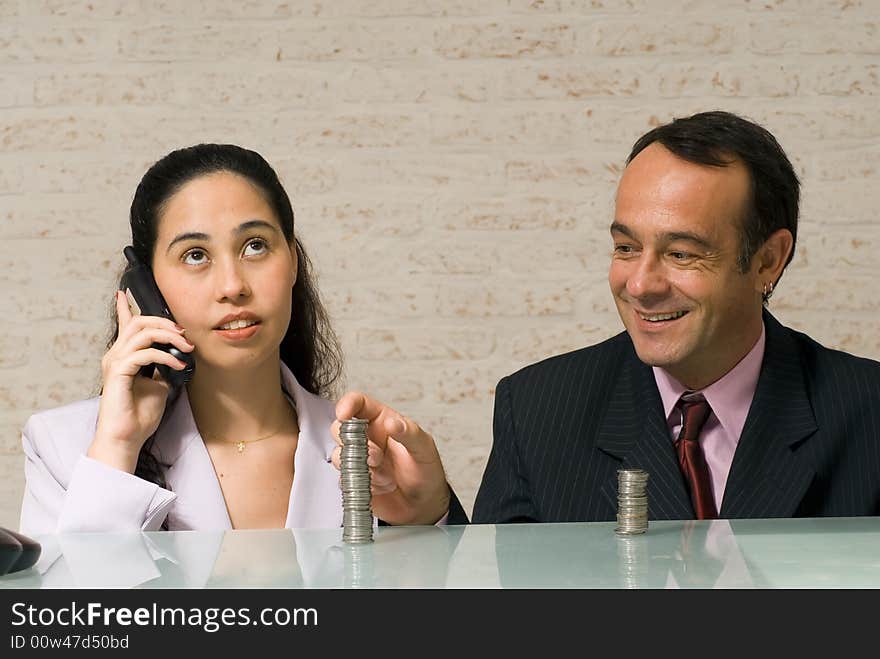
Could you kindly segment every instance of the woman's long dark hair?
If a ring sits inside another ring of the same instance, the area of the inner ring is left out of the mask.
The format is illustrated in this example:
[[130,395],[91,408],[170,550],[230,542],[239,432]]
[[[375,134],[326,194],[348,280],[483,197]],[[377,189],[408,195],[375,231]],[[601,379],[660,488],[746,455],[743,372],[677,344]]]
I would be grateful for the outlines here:
[[[171,152],[157,162],[145,173],[136,190],[130,209],[132,245],[141,263],[151,264],[158,233],[159,218],[169,199],[187,183],[199,177],[220,172],[227,172],[243,176],[261,191],[280,222],[282,232],[289,244],[295,244],[298,267],[297,278],[292,291],[291,321],[280,345],[280,356],[302,387],[317,395],[329,395],[342,372],[341,350],[313,281],[312,267],[299,239],[294,237],[294,214],[290,200],[276,173],[261,155],[253,151],[229,144],[200,144]],[[135,475],[167,488],[161,464],[151,451],[155,435],[144,443],[139,455]],[[111,310],[112,328],[107,347],[111,347],[119,334],[114,302]]]

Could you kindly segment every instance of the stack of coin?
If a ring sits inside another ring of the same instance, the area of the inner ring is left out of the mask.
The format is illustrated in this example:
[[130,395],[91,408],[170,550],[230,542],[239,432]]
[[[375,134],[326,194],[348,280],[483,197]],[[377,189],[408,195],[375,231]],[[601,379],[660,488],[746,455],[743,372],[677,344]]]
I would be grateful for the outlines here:
[[368,421],[359,419],[350,419],[341,423],[340,438],[342,442],[341,455],[341,477],[343,500],[343,541],[349,543],[367,543],[373,541],[373,519],[371,507],[370,475],[367,460],[368,450],[366,433]]
[[614,531],[620,535],[632,535],[644,533],[648,527],[648,504],[646,490],[648,478],[648,473],[641,469],[622,469],[618,472],[618,500],[617,527]]

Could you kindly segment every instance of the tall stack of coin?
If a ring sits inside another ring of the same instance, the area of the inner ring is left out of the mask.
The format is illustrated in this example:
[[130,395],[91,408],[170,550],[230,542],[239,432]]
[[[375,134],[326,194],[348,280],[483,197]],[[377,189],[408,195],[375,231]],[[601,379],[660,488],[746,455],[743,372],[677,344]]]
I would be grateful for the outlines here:
[[618,502],[617,525],[615,532],[620,535],[634,535],[644,533],[648,527],[648,503],[646,490],[648,478],[648,473],[641,469],[622,469],[618,472]]
[[366,433],[368,421],[359,419],[350,419],[341,423],[340,438],[342,442],[341,455],[341,477],[343,500],[343,541],[349,543],[367,543],[373,541],[373,519],[371,507],[370,476],[367,460],[368,450]]

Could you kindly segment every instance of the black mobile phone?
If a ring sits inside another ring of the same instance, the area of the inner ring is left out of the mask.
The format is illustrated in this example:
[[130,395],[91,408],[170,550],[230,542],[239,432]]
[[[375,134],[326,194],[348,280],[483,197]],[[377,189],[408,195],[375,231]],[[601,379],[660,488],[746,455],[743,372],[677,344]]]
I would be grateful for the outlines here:
[[[145,315],[162,317],[175,321],[159,289],[149,266],[140,261],[131,246],[126,246],[122,252],[129,263],[120,281],[120,290],[124,292],[128,301],[129,307],[134,315]],[[176,370],[164,364],[152,364],[141,368],[140,375],[152,378],[155,369],[159,370],[161,377],[173,387],[178,387],[191,380],[195,369],[195,360],[191,353],[183,352],[172,345],[155,343],[151,347],[165,351],[185,363],[186,369]]]

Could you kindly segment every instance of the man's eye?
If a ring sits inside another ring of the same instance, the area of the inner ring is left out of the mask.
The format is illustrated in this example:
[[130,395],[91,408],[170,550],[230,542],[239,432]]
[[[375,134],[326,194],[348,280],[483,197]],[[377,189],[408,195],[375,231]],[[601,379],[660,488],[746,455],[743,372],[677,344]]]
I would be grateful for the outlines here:
[[684,261],[692,259],[693,255],[689,253],[680,251],[674,251],[670,252],[670,256],[675,260],[680,261]]
[[268,245],[263,239],[255,239],[248,242],[245,248],[244,255],[246,256],[259,255],[268,251]]
[[633,252],[632,246],[628,245],[615,245],[614,249],[615,253],[625,254],[629,254]]
[[207,255],[203,250],[197,249],[187,251],[183,256],[183,262],[188,265],[199,265],[205,263],[207,260]]

